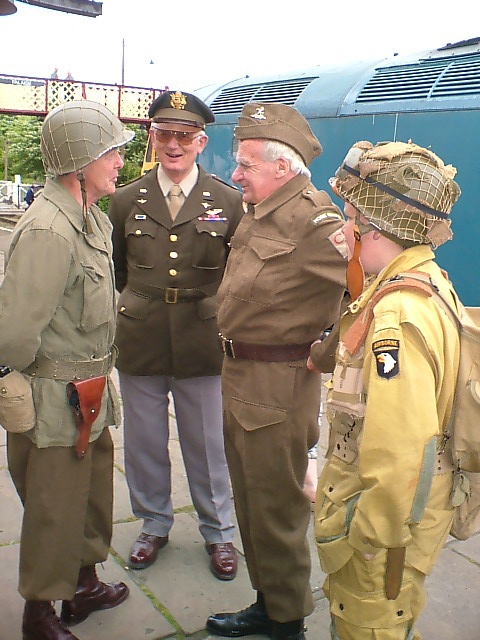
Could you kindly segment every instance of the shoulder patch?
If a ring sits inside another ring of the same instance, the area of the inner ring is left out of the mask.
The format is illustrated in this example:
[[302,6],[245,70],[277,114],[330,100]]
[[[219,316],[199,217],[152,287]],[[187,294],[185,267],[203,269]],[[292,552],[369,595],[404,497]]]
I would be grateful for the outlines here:
[[372,350],[376,361],[378,377],[390,379],[399,374],[399,356],[400,342],[396,339],[385,338],[372,343]]
[[314,214],[311,218],[311,223],[316,226],[327,220],[332,219],[342,222],[343,220],[341,216],[337,212],[333,211],[325,211],[323,212],[318,212]]
[[344,233],[343,228],[339,228],[333,232],[328,236],[328,239],[341,256],[345,259],[348,259],[348,247]]

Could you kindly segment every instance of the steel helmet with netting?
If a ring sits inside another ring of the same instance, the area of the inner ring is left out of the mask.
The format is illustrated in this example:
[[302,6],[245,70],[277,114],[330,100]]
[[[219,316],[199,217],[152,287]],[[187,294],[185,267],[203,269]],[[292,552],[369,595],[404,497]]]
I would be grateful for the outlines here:
[[61,105],[52,110],[46,117],[41,130],[41,150],[45,169],[47,174],[56,176],[78,171],[99,158],[110,150],[123,146],[133,138],[134,132],[126,129],[117,117],[107,108],[103,105],[94,101],[86,100],[74,100]]
[[352,147],[331,181],[332,188],[341,197],[349,202],[373,225],[389,237],[406,246],[414,244],[429,244],[435,248],[450,239],[453,235],[450,228],[451,222],[449,215],[461,192],[454,178],[457,170],[451,165],[446,165],[434,152],[410,142],[384,142],[374,145],[367,141],[360,141]]

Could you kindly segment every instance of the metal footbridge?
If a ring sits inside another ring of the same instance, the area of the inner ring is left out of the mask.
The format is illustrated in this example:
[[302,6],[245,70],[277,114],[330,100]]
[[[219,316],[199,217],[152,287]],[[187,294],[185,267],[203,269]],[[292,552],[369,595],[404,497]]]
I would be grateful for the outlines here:
[[82,81],[40,78],[0,74],[0,114],[15,115],[23,115],[45,117],[49,111],[61,104],[69,101],[83,99],[93,100],[102,104],[115,114],[122,122],[144,124],[149,123],[148,112],[149,107],[156,97],[169,88],[160,89],[126,86],[114,84],[100,84]]

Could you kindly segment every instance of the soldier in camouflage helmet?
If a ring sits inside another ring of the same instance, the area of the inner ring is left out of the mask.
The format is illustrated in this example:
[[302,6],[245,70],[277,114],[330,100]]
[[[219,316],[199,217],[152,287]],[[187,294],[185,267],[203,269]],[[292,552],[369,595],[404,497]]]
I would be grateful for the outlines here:
[[[113,341],[115,326],[115,305],[110,222],[95,204],[99,198],[114,193],[118,174],[123,166],[121,149],[134,136],[103,105],[87,100],[65,103],[48,114],[42,126],[41,145],[45,167],[49,175],[44,188],[13,231],[4,281],[0,291],[0,361],[14,372],[22,372],[31,389],[29,397],[34,407],[33,427],[25,432],[8,432],[8,461],[10,474],[24,506],[20,554],[19,592],[26,601],[23,620],[23,640],[73,640],[77,638],[66,628],[87,618],[92,611],[115,607],[127,598],[129,588],[123,583],[106,584],[98,579],[94,565],[107,559],[112,531],[113,473],[113,447],[108,425],[119,424],[119,404],[108,376],[114,364]],[[98,406],[83,459],[76,457],[78,430],[67,396],[67,384],[84,380],[99,379],[105,387],[96,399]],[[63,600],[60,620],[51,603],[56,600]],[[9,386],[6,374],[3,386]]]
[[[453,303],[453,287],[435,261],[432,249],[451,238],[450,212],[461,192],[453,178],[456,172],[431,151],[412,143],[392,142],[377,144],[358,142],[350,150],[331,182],[334,192],[345,201],[346,222],[344,230],[349,248],[347,283],[353,302],[341,320],[337,362],[329,388],[326,405],[330,431],[327,459],[318,483],[319,496],[315,514],[315,535],[321,567],[327,575],[323,589],[330,603],[331,637],[337,640],[418,640],[420,636],[415,624],[425,604],[424,584],[449,533],[453,515],[451,500],[453,469],[440,444],[452,408],[459,357],[459,340],[456,326],[431,297],[428,284],[424,293],[411,278],[421,271]],[[364,271],[368,274],[370,283],[364,287]]]

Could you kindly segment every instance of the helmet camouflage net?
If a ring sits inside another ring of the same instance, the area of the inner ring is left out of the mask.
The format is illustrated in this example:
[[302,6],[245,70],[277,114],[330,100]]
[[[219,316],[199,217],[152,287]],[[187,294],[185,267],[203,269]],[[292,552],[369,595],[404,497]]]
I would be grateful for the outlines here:
[[412,243],[433,245],[434,249],[454,236],[450,229],[451,222],[449,215],[461,192],[459,186],[453,179],[457,170],[451,165],[446,166],[441,159],[432,152],[411,142],[384,142],[374,146],[369,142],[363,141],[357,143],[351,148],[331,184],[341,197],[351,203],[371,223],[386,234],[405,242],[407,246]]
[[80,170],[109,151],[124,145],[133,138],[134,133],[124,127],[118,118],[102,104],[87,100],[78,100],[63,104],[51,111],[46,117],[42,127],[41,136],[41,150],[46,173],[54,176],[62,175]]

